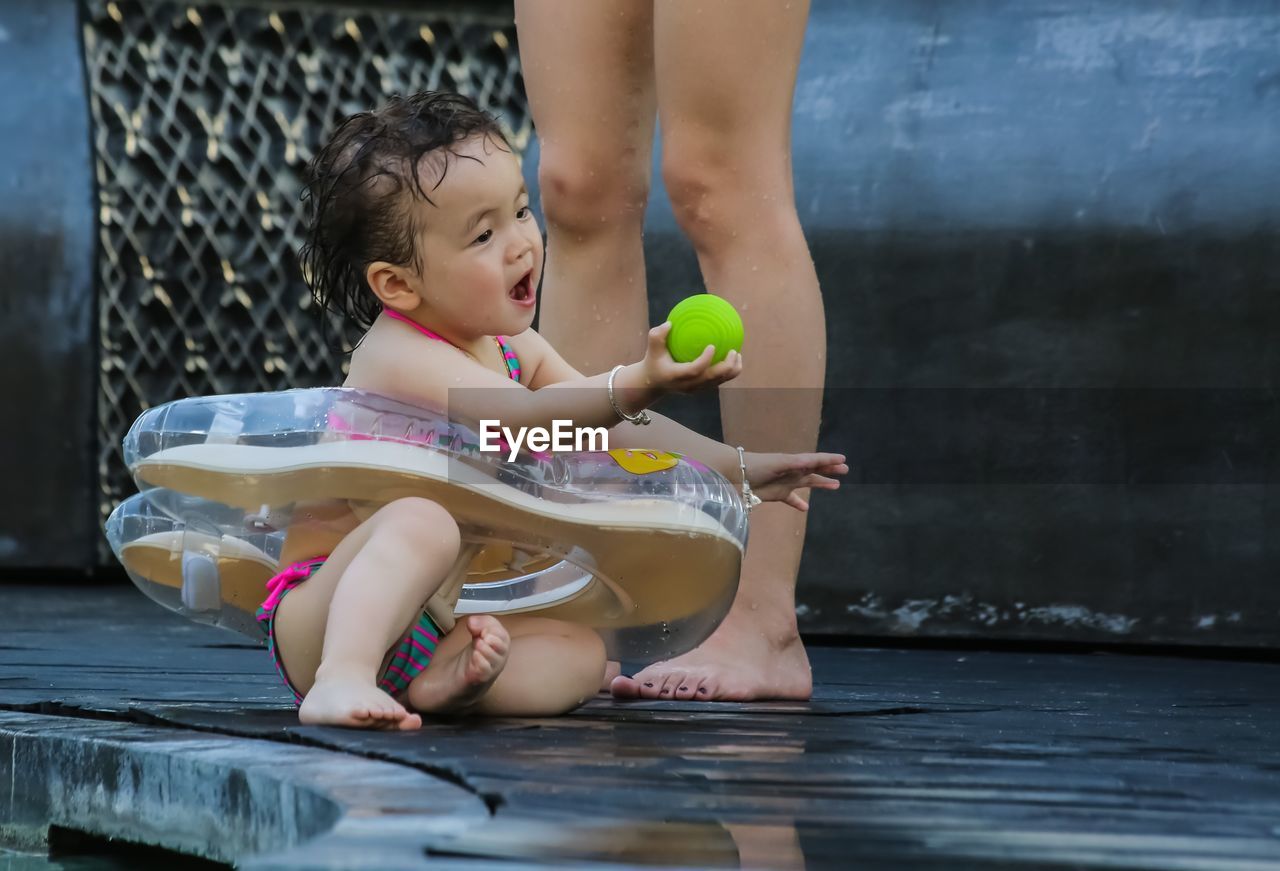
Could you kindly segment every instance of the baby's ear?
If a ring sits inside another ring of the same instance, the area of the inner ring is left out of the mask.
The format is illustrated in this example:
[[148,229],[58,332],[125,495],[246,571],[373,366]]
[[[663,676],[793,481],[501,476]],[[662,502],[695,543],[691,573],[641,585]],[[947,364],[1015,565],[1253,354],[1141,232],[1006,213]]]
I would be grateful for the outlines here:
[[415,309],[421,304],[422,300],[409,273],[402,267],[379,261],[370,263],[366,271],[366,280],[374,294],[384,306],[403,312]]

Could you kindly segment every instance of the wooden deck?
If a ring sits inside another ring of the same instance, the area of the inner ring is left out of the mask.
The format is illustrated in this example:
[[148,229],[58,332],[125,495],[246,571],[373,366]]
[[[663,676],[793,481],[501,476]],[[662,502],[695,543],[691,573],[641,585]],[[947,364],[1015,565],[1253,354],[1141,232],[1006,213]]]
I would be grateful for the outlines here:
[[189,623],[156,607],[131,589],[0,586],[0,708],[121,720],[304,743],[399,763],[442,777],[483,797],[498,823],[444,843],[423,837],[422,850],[455,868],[486,858],[561,864],[569,859],[645,865],[841,868],[864,867],[992,867],[1280,868],[1280,664],[1166,657],[815,647],[815,695],[808,704],[618,703],[603,697],[562,719],[435,722],[410,735],[300,727],[264,652],[234,635]]

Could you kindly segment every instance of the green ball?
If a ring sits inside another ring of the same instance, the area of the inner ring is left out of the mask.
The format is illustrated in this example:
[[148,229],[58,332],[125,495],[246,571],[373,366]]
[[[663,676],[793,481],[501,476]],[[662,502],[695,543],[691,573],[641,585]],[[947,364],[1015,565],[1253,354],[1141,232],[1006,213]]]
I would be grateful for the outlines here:
[[707,292],[683,299],[671,311],[667,319],[673,324],[666,341],[672,358],[678,362],[686,363],[698,358],[707,345],[715,345],[714,363],[722,362],[731,350],[741,351],[744,338],[743,324],[736,310],[728,301]]

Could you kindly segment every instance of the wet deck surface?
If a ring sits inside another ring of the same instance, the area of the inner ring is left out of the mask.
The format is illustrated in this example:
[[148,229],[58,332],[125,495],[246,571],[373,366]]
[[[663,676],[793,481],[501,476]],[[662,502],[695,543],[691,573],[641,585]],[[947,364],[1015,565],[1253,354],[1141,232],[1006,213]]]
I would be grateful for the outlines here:
[[45,588],[0,586],[0,709],[129,720],[301,743],[397,762],[446,779],[482,796],[501,824],[446,842],[423,837],[422,850],[457,868],[483,858],[557,863],[572,859],[641,864],[778,867],[1067,867],[1280,868],[1280,665],[1154,657],[814,648],[815,695],[807,704],[623,703],[601,698],[560,719],[433,722],[415,734],[379,734],[300,726],[264,651],[233,634],[193,624],[161,610],[130,588]]

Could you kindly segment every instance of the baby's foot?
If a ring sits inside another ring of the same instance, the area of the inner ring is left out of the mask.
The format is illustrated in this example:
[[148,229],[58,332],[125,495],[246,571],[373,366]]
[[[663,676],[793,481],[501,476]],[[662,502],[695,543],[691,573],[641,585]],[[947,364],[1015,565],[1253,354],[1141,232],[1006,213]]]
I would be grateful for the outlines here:
[[299,711],[299,722],[311,725],[332,725],[362,728],[411,730],[421,728],[421,716],[409,712],[406,708],[365,678],[353,675],[336,675],[322,679],[318,675],[315,683],[305,697]]
[[475,704],[491,686],[506,665],[510,644],[510,636],[505,628],[495,617],[484,615],[473,615],[460,622],[460,627],[471,634],[470,643],[450,659],[434,663],[409,686],[409,699],[414,708],[425,713],[459,712]]

